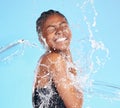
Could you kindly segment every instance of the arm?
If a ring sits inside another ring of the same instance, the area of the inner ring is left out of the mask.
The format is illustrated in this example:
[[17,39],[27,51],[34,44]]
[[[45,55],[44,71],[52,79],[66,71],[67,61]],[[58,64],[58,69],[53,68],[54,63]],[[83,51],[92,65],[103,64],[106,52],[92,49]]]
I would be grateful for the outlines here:
[[74,86],[73,86],[72,82],[67,74],[67,71],[66,73],[67,69],[66,64],[63,58],[59,55],[56,55],[56,53],[53,57],[53,55],[48,58],[50,58],[49,60],[51,65],[50,66],[50,71],[52,75],[53,79],[53,80],[59,93],[59,94],[62,98],[67,108],[82,108],[83,99],[83,95],[79,90],[78,92]]

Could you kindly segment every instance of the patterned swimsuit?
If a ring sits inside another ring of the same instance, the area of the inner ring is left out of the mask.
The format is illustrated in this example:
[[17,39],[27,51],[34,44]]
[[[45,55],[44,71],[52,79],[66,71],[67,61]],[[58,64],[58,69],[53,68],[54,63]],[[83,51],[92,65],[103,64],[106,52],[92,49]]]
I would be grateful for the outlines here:
[[55,84],[53,82],[52,80],[52,82],[48,87],[40,88],[35,88],[32,96],[33,108],[66,108],[63,101],[59,95],[57,90],[56,89]]

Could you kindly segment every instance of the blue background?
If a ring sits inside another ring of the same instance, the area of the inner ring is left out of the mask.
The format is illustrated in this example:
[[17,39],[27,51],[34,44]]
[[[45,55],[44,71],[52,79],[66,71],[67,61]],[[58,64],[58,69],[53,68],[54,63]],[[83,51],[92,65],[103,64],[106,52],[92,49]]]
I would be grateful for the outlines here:
[[[81,12],[80,6],[87,1],[89,2],[90,0],[32,0],[0,0],[0,46],[3,47],[9,44],[9,43],[13,43],[20,39],[28,40],[31,44],[35,43],[39,47],[31,47],[31,45],[19,45],[12,48],[3,53],[0,54],[1,58],[9,56],[19,49],[20,52],[6,60],[0,62],[0,108],[32,108],[31,96],[32,94],[32,87],[34,79],[34,72],[39,58],[44,51],[43,47],[39,43],[35,27],[36,27],[35,23],[37,18],[39,17],[41,12],[50,9],[55,9],[59,11],[64,14],[67,18],[71,25],[71,28],[73,32],[73,36],[72,47],[76,46],[75,45],[74,41],[81,39],[89,35],[88,28],[83,20],[83,17],[85,14],[91,23],[93,20],[94,14],[92,6],[94,6],[97,12],[96,21],[96,26],[92,30],[93,35],[95,40],[99,40],[104,43],[105,47],[109,49],[109,58],[106,62],[104,66],[100,67],[100,69],[93,75],[93,79],[106,82],[112,83],[110,84],[120,85],[120,67],[119,69],[120,63],[120,37],[119,39],[120,33],[119,27],[120,23],[120,12],[119,14],[120,6],[120,0],[97,0],[91,5],[89,3],[85,10],[87,12]],[[110,101],[109,99],[105,99],[93,96],[94,97],[89,98],[85,104],[84,108],[120,108],[120,101]]]

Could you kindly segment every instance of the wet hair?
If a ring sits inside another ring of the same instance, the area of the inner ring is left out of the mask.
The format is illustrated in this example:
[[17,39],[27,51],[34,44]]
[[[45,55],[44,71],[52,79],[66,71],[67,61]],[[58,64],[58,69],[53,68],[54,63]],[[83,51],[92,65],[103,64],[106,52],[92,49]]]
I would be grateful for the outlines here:
[[[39,36],[40,36],[42,30],[41,30],[44,24],[48,17],[52,15],[57,14],[65,18],[66,21],[68,22],[66,18],[63,14],[58,11],[54,10],[50,10],[43,12],[39,18],[37,19],[36,24],[36,31],[38,32]],[[39,37],[39,38],[40,38],[41,37]]]

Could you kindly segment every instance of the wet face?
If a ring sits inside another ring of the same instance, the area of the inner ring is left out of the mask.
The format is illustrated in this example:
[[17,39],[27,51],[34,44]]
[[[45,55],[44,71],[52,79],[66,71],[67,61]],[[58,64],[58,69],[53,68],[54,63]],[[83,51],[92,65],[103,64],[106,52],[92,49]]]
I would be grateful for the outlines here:
[[71,32],[69,28],[68,24],[64,17],[61,16],[57,14],[55,14],[50,16],[49,16],[43,26],[42,31],[43,38],[45,39],[47,44],[49,48],[49,49],[56,50],[60,50],[60,51],[69,49],[70,42],[71,38]]

